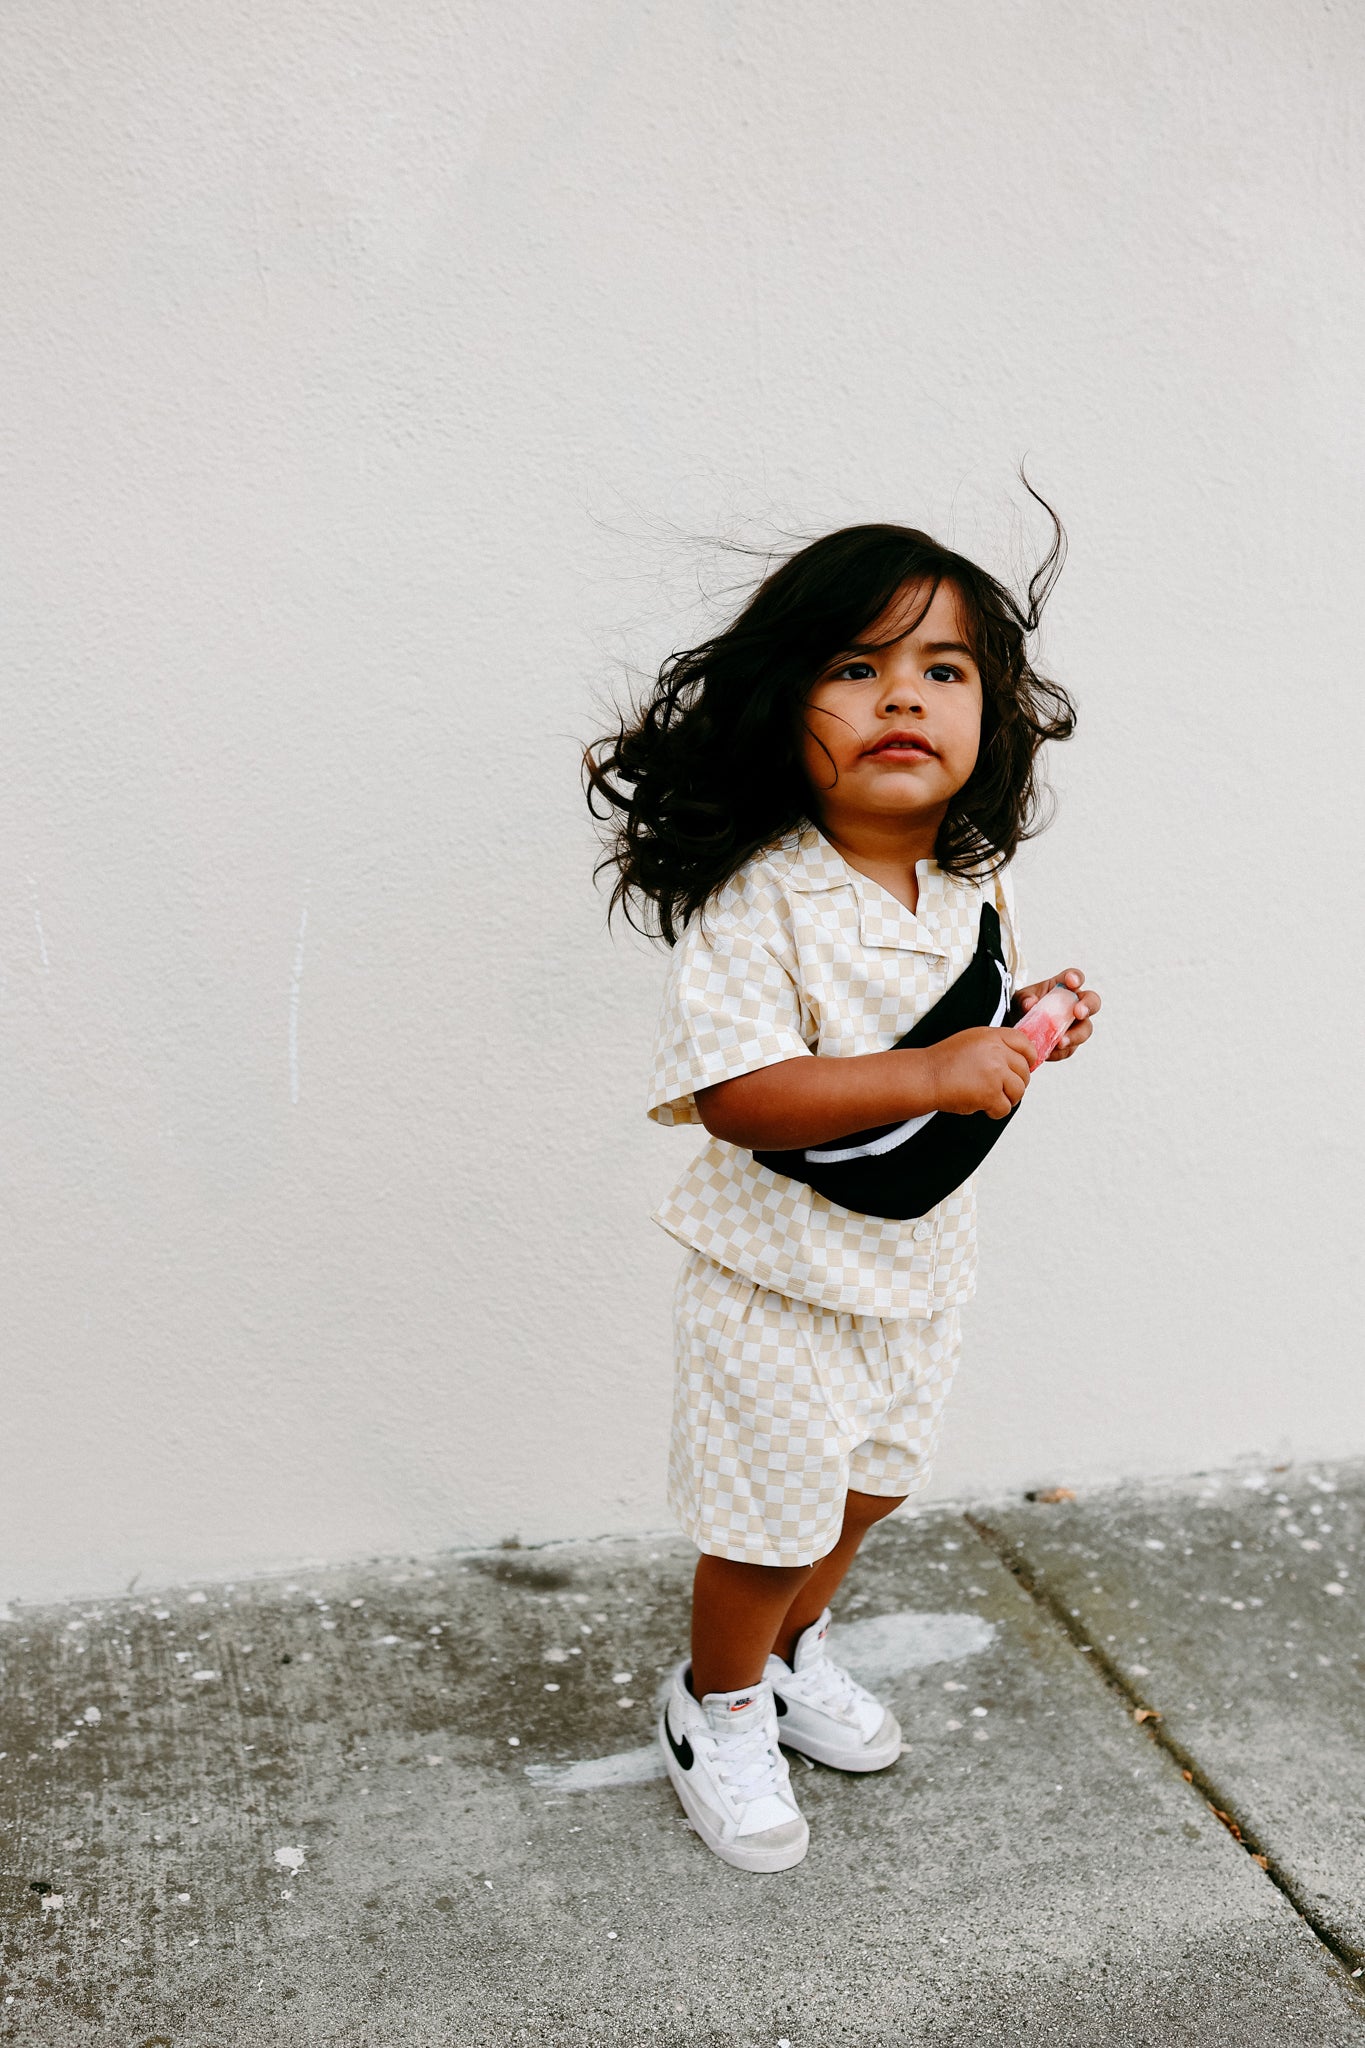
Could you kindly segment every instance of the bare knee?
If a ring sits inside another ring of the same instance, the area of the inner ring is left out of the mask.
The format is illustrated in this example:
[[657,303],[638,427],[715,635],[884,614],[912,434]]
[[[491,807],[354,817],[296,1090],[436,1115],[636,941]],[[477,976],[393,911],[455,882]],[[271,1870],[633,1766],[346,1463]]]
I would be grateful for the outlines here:
[[731,1560],[704,1553],[698,1559],[696,1571],[697,1587],[724,1598],[761,1604],[788,1600],[814,1568],[813,1563],[790,1566],[767,1566]]
[[895,1511],[908,1496],[885,1496],[866,1494],[849,1488],[846,1496],[845,1513],[845,1528],[855,1528],[866,1529]]

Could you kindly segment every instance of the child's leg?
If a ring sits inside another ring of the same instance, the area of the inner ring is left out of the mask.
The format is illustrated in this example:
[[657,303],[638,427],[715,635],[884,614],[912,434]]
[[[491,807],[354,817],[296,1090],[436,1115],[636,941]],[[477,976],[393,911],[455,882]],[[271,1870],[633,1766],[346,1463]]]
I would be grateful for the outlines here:
[[734,1691],[759,1681],[771,1650],[790,1663],[797,1638],[829,1605],[868,1529],[895,1509],[902,1499],[848,1490],[841,1535],[833,1550],[810,1566],[772,1567],[740,1563],[705,1554],[699,1558],[694,1581],[692,1628],[692,1689],[699,1699],[709,1693]]
[[904,1496],[887,1497],[848,1489],[841,1535],[833,1550],[811,1567],[796,1591],[769,1647],[790,1664],[798,1637],[830,1605],[868,1529],[899,1506]]
[[737,1691],[760,1682],[781,1623],[800,1587],[817,1566],[768,1567],[702,1554],[698,1560],[694,1582],[691,1649],[691,1690],[699,1701],[708,1693]]

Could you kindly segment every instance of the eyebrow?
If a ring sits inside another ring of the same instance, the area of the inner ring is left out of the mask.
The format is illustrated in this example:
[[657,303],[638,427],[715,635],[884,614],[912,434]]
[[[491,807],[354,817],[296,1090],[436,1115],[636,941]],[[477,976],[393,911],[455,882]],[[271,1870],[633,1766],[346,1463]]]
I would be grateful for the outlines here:
[[[922,644],[921,653],[931,656],[952,653],[963,655],[976,662],[978,658],[971,647],[959,641],[945,640]],[[850,642],[843,654],[861,656],[885,652],[888,647],[897,644],[898,640],[907,637],[903,634],[888,642]],[[834,667],[844,657],[835,657]]]

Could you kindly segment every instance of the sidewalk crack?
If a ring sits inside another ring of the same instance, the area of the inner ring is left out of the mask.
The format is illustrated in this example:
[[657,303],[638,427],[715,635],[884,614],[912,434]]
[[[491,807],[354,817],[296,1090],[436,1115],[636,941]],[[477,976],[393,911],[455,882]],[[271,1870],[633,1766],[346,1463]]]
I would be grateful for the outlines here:
[[1178,1767],[1181,1776],[1282,1896],[1329,1954],[1344,1967],[1358,1996],[1365,1997],[1365,1952],[1337,1936],[1302,1897],[1290,1876],[1273,1861],[1247,1819],[1237,1812],[1235,1802],[1216,1785],[1193,1754],[1167,1729],[1160,1710],[1144,1699],[1102,1643],[1062,1601],[1022,1549],[980,1515],[968,1509],[963,1519],[997,1556],[1032,1600],[1057,1624],[1109,1687],[1128,1706],[1135,1726]]

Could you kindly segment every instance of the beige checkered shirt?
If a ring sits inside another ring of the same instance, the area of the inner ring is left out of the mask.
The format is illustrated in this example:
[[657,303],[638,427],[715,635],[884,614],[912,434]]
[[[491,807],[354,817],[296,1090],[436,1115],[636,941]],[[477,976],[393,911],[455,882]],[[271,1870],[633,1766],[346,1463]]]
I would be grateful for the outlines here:
[[[978,885],[947,875],[932,860],[918,863],[918,910],[913,914],[882,886],[849,866],[815,827],[809,826],[750,859],[689,924],[672,954],[656,1041],[648,1115],[661,1124],[699,1123],[694,1091],[797,1056],[856,1056],[889,1049],[961,973],[975,952],[982,899],[988,894],[1000,913],[1006,959],[1017,985],[1023,975],[1008,877]],[[750,1151],[711,1137],[653,1216],[673,1236],[724,1266],[784,1295],[838,1310],[885,1317],[928,1316],[968,1300],[975,1288],[976,1232],[974,1189],[970,1180],[918,1221],[883,1218],[846,1210],[802,1183],[757,1164]]]

